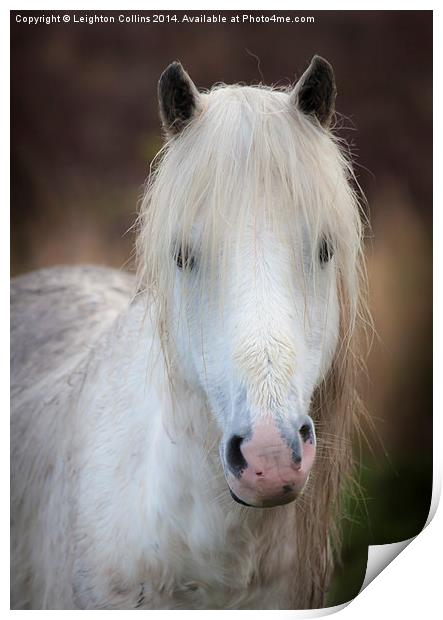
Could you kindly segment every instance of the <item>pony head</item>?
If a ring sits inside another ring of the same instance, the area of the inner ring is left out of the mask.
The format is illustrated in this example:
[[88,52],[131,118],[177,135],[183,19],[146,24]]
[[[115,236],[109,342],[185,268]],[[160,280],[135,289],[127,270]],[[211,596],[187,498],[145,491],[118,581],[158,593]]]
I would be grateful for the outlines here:
[[263,507],[289,503],[302,493],[316,461],[316,424],[333,434],[335,426],[320,418],[315,395],[344,360],[358,311],[358,279],[362,232],[358,203],[349,181],[353,171],[329,129],[334,110],[336,89],[332,67],[317,55],[295,86],[286,90],[256,86],[217,86],[201,94],[178,62],[166,68],[159,81],[160,112],[167,139],[157,166],[151,176],[141,211],[141,229],[138,242],[140,284],[154,295],[160,330],[172,371],[203,396],[219,430],[221,464],[233,498],[247,506]]

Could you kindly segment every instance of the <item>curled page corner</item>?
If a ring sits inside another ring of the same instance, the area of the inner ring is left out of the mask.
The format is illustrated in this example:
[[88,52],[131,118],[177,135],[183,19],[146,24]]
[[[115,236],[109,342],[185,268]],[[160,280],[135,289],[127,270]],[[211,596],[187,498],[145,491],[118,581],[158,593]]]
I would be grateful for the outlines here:
[[359,594],[397,557],[416,537],[414,537],[394,543],[379,545],[370,545],[368,548],[368,557],[365,577],[361,588]]
[[394,543],[379,545],[368,545],[368,557],[365,577],[359,593],[360,594],[387,566],[427,527],[434,517],[438,507],[441,493],[441,484],[436,484],[435,475],[429,511],[427,519],[422,529],[417,535],[405,540]]

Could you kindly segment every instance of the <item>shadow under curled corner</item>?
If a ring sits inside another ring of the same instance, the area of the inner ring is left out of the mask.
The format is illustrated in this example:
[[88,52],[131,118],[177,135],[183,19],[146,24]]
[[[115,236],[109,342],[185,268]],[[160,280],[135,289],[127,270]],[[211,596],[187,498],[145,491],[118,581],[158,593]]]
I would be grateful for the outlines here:
[[297,611],[294,612],[296,618],[317,618],[329,616],[337,613],[344,609],[353,602],[366,587],[394,560],[416,537],[399,542],[381,545],[369,545],[368,550],[366,571],[363,582],[359,591],[356,595],[347,601],[342,603],[320,609]]
[[345,607],[381,573],[422,531],[433,520],[440,497],[440,487],[435,476],[433,486],[432,463],[431,457],[420,464],[414,459],[400,458],[394,459],[396,467],[386,467],[371,460],[365,462],[360,482],[365,495],[364,499],[353,497],[349,498],[348,521],[343,529],[343,544],[342,559],[334,573],[324,609],[322,615],[329,615]]
[[365,577],[361,588],[360,592],[364,589],[392,562],[410,543],[414,541],[429,524],[432,520],[436,512],[440,498],[441,492],[440,484],[435,484],[435,475],[431,502],[428,516],[425,524],[417,535],[405,540],[394,543],[379,545],[370,545],[368,549],[368,557]]

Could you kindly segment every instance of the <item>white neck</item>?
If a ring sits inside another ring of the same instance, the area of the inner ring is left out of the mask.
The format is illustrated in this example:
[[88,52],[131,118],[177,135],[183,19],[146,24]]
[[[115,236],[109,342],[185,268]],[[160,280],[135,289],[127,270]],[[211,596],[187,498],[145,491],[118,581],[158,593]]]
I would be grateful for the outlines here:
[[[236,586],[247,583],[254,568],[251,559],[282,526],[281,519],[295,519],[292,506],[264,510],[241,507],[231,499],[217,451],[220,435],[201,394],[191,389],[179,378],[175,381],[173,398],[161,348],[140,303],[135,303],[119,320],[109,339],[98,347],[95,354],[96,366],[83,390],[79,411],[88,409],[87,415],[79,417],[78,525],[79,537],[90,530],[90,523],[106,524],[96,533],[102,539],[91,558],[86,537],[81,553],[90,570],[96,570],[99,575],[115,573],[118,580],[164,579],[166,574],[177,585],[184,580],[218,584],[232,581]],[[97,428],[101,433],[100,450],[97,449]],[[102,588],[106,589],[109,578],[103,577]],[[237,570],[230,574],[228,566]]]

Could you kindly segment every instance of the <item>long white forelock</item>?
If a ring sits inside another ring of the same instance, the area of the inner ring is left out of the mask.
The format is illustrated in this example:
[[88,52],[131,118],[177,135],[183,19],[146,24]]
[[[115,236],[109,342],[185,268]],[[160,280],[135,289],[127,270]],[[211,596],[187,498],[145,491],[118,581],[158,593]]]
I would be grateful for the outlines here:
[[[139,287],[150,290],[156,295],[162,316],[168,291],[173,290],[177,270],[172,259],[174,247],[191,246],[199,259],[201,293],[207,298],[209,293],[217,289],[219,302],[227,271],[225,262],[232,253],[239,250],[243,234],[252,219],[280,235],[288,235],[294,239],[294,258],[301,225],[306,227],[310,241],[309,251],[316,257],[321,240],[326,235],[334,247],[334,259],[348,316],[346,331],[352,331],[358,304],[359,258],[361,252],[362,230],[358,201],[349,181],[352,174],[352,167],[330,132],[324,130],[290,104],[288,92],[266,87],[234,86],[216,86],[203,97],[204,111],[166,145],[150,178],[140,211],[140,229],[137,243]],[[195,239],[195,225],[199,222],[199,238]],[[314,269],[319,268],[317,260],[311,260]],[[300,273],[305,280],[309,275]]]

